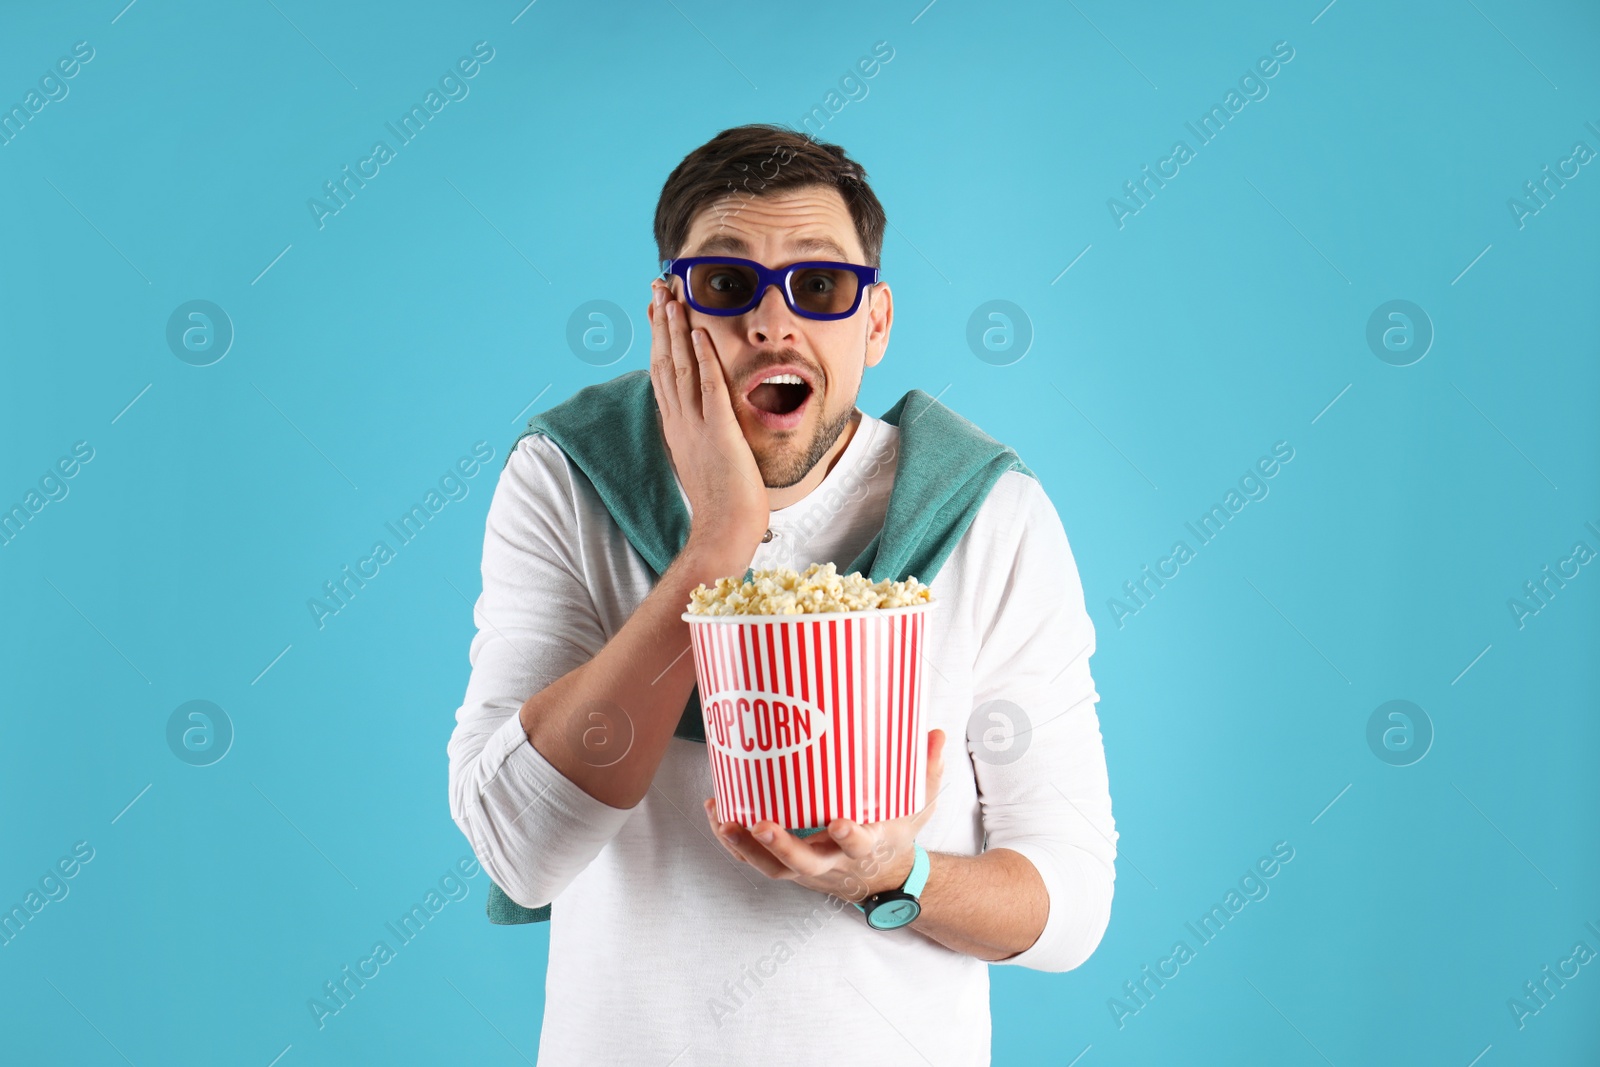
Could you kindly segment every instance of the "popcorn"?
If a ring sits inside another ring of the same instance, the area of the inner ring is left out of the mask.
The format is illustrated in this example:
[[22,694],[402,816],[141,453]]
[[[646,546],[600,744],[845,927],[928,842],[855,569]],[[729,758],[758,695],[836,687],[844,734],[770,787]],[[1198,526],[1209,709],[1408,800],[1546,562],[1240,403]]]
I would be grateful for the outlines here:
[[873,584],[858,572],[840,576],[834,563],[812,563],[802,574],[784,567],[754,571],[750,581],[726,577],[718,579],[714,589],[701,583],[692,591],[687,613],[701,615],[785,615],[851,611],[901,607],[931,601],[930,589],[912,576],[902,581],[883,580]]

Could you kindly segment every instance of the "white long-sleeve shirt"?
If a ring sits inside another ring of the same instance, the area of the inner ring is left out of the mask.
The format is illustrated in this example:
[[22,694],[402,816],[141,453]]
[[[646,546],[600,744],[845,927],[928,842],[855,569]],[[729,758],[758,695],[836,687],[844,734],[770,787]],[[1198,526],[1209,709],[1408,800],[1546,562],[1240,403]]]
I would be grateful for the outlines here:
[[[523,438],[501,473],[488,514],[469,684],[448,746],[450,810],[484,868],[514,902],[530,907],[553,903],[539,1067],[606,1064],[740,1065],[841,1063],[975,1065],[990,1063],[989,963],[945,948],[915,930],[874,931],[854,906],[737,863],[715,840],[701,805],[713,793],[706,745],[673,737],[646,796],[627,810],[598,801],[561,774],[525,737],[518,711],[527,698],[591,658],[623,625],[657,580],[603,506],[591,483],[547,436]],[[929,588],[941,606],[929,615],[922,717],[947,733],[946,761],[938,804],[917,840],[926,850],[970,856],[1001,846],[1021,854],[1036,867],[1050,898],[1047,924],[1034,946],[1000,963],[1058,973],[1080,966],[1098,945],[1110,917],[1116,838],[1089,664],[1095,637],[1064,528],[1037,480],[1015,470],[1002,475]],[[753,558],[753,568],[852,562],[883,524],[898,452],[898,428],[863,412],[857,430],[820,486],[801,501],[770,513],[774,537]],[[1020,760],[1005,745],[1005,720],[985,718],[968,732],[974,709],[1001,698],[1021,708],[1032,728],[1013,722]]]

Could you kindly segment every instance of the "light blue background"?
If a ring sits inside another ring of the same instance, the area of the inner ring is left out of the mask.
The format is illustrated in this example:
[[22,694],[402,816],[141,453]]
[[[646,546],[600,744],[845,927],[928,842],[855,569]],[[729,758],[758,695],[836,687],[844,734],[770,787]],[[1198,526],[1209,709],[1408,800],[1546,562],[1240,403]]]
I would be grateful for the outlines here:
[[[655,199],[670,168],[718,129],[753,120],[797,124],[880,39],[895,56],[818,134],[861,160],[892,221],[882,261],[899,310],[888,358],[867,374],[859,406],[875,414],[921,387],[1016,448],[1049,488],[1071,540],[1101,644],[1093,661],[1121,848],[1113,919],[1096,954],[1066,975],[992,968],[996,1063],[1556,1064],[1600,1058],[1600,964],[1589,964],[1519,1030],[1506,1003],[1581,940],[1600,951],[1596,696],[1600,566],[1589,565],[1519,630],[1506,602],[1580,540],[1600,551],[1597,429],[1600,166],[1590,164],[1520,229],[1506,203],[1581,140],[1600,150],[1599,16],[1590,4],[1466,0],[1397,4],[984,5],[954,0],[848,6],[536,3],[327,7],[296,0],[9,5],[0,34],[0,102],[9,107],[81,39],[96,55],[0,154],[4,371],[0,503],[9,508],[79,439],[96,455],[0,554],[4,691],[0,904],[15,904],[77,840],[96,855],[0,955],[4,1060],[85,1064],[530,1062],[536,1054],[548,927],[491,927],[483,874],[321,1031],[305,1006],[469,850],[447,812],[445,746],[465,683],[484,516],[500,463],[527,409],[647,363],[644,342],[604,369],[578,360],[564,341],[568,314],[589,299],[619,303],[644,331]],[[489,467],[320,631],[305,605],[480,440],[495,450]],[[306,205],[479,40],[496,50],[469,88],[320,230]],[[1279,840],[1296,850],[1270,888],[1120,1029],[1107,1005]],[[1279,440],[1294,461],[1124,627],[1106,605]],[[1105,203],[1229,90],[1279,40],[1295,58],[1121,230]],[[1405,368],[1379,361],[1364,339],[1369,314],[1391,298],[1417,302],[1437,332],[1427,357]],[[167,316],[195,298],[223,306],[237,334],[221,362],[194,368],[166,348]],[[223,706],[237,731],[225,759],[196,769],[168,750],[167,718],[194,698]],[[1367,718],[1391,698],[1417,702],[1437,731],[1425,759],[1395,768],[1367,747]],[[967,316],[991,298],[1016,302],[1035,330],[1025,359],[994,367],[967,348]]]

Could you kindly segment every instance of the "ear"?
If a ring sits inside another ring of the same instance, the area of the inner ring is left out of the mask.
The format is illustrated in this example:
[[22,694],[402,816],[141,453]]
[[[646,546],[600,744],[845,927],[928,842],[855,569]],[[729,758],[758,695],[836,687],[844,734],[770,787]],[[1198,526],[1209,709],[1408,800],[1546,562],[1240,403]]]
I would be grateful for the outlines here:
[[892,293],[887,283],[879,282],[869,289],[864,298],[868,303],[865,367],[876,366],[884,356],[889,340],[893,317]]

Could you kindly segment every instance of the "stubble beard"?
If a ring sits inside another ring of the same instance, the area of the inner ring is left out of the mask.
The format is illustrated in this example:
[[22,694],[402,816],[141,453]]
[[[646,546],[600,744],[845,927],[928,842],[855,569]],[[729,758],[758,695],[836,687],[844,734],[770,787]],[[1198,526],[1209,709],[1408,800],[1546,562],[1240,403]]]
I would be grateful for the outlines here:
[[[752,449],[766,489],[778,489],[791,487],[805,478],[835,443],[851,422],[855,413],[855,404],[853,399],[833,421],[820,423],[804,449],[796,450],[790,442],[783,441],[762,449]],[[821,403],[819,397],[812,397],[813,402]]]

